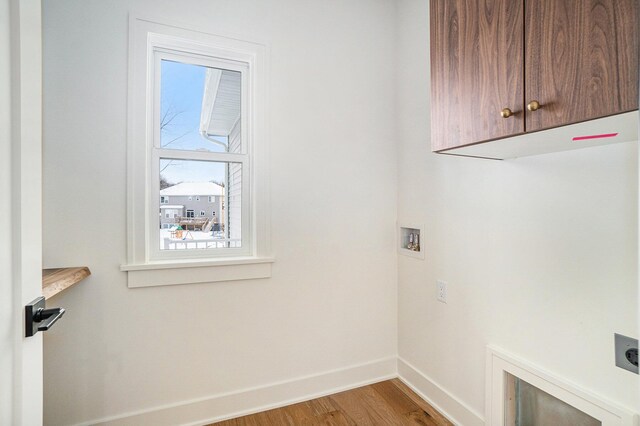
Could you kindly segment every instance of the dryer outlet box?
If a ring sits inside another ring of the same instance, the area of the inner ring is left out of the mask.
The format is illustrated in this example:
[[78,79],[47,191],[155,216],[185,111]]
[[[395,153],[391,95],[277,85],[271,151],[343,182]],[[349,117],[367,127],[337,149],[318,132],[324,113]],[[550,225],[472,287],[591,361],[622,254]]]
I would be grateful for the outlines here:
[[615,346],[615,362],[616,366],[625,369],[639,375],[638,358],[638,339],[631,338],[623,335],[617,334],[614,334]]

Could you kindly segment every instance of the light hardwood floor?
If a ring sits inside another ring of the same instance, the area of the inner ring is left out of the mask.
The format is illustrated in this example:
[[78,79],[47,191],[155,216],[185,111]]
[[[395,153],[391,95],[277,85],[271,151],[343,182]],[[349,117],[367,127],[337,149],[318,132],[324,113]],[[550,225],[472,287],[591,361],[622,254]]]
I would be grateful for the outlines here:
[[452,426],[452,424],[398,379],[394,379],[288,406],[251,415],[216,423],[215,426],[274,426],[289,425],[293,426],[332,425],[340,426],[345,425],[405,425]]

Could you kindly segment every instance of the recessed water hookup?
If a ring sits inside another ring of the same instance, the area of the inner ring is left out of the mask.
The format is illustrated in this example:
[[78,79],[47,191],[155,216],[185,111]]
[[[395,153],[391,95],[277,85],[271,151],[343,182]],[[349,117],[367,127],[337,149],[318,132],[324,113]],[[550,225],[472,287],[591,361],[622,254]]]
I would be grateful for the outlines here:
[[424,259],[424,255],[423,226],[411,225],[403,225],[399,227],[399,252],[404,255],[412,257]]

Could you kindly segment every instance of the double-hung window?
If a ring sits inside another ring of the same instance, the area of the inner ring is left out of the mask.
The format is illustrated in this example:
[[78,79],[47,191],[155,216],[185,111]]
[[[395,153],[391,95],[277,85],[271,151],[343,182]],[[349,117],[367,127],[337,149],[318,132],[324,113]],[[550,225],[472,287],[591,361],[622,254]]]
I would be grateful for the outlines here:
[[[266,195],[265,151],[262,119],[264,46],[235,40],[132,17],[130,43],[129,192],[129,265],[123,265],[123,270],[131,271],[163,268],[226,264],[271,263],[271,259],[266,257],[268,246]],[[183,213],[176,215],[170,228],[162,221],[161,207],[170,203],[171,208]],[[206,202],[220,202],[220,212],[209,217],[204,210]],[[212,277],[212,281],[237,278]]]
[[[149,249],[151,257],[156,259],[181,258],[225,257],[251,254],[249,207],[250,209],[250,185],[247,179],[250,167],[250,153],[247,142],[249,64],[195,52],[187,47],[163,43],[158,39],[152,49],[152,69],[153,83],[147,106],[154,114],[148,130],[153,137],[149,147],[151,192],[160,194],[164,192],[174,197],[186,197],[184,202],[187,213],[185,220],[177,222],[179,226],[191,230],[188,241],[151,223],[149,237],[157,243]],[[201,197],[193,192],[226,199],[229,206],[223,218],[222,233],[213,234],[213,223],[201,209]],[[157,208],[153,196],[148,207],[151,211]]]

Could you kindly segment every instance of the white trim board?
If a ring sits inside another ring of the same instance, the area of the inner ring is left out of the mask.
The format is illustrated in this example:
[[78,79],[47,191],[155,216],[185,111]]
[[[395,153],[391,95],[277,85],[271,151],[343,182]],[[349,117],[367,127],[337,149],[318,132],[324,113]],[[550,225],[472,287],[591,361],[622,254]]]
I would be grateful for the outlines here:
[[603,397],[590,392],[568,381],[554,375],[498,348],[493,346],[487,346],[485,406],[487,424],[494,426],[504,426],[504,402],[505,372],[509,373],[580,410],[602,422],[602,426],[638,426],[638,416],[630,410],[607,400]]
[[436,410],[456,425],[473,426],[484,426],[485,422],[482,415],[478,413],[432,379],[405,360],[399,356],[398,361],[398,377]]
[[177,403],[164,405],[126,414],[88,421],[78,425],[133,426],[151,424],[156,426],[171,425],[187,425],[191,426],[202,425],[234,418],[313,399],[397,377],[396,370],[396,356],[385,358],[317,374],[269,384]]

